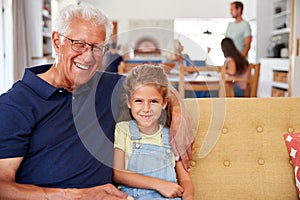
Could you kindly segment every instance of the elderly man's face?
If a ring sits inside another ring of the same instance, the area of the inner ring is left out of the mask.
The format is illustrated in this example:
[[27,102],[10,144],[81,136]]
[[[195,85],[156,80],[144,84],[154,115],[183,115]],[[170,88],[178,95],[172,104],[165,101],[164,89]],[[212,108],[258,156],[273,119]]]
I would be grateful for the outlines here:
[[[70,25],[70,32],[66,35],[62,36],[61,34],[59,37],[63,37],[64,41],[60,45],[60,46],[56,52],[58,56],[58,61],[57,66],[64,84],[75,86],[79,86],[87,82],[95,73],[97,69],[101,64],[102,58],[103,56],[96,55],[93,51],[93,47],[89,45],[94,45],[99,46],[104,45],[105,38],[106,34],[104,26],[100,26],[88,21],[81,19],[77,18],[72,21]],[[84,43],[88,43],[88,49],[84,52],[76,51],[74,47],[71,40],[78,40]]]

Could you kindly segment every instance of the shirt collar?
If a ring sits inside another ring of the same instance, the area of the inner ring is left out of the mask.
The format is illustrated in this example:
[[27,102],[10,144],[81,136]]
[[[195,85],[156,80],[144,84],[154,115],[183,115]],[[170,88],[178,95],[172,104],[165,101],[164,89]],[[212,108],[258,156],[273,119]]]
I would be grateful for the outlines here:
[[[53,94],[61,90],[68,92],[68,91],[63,88],[57,88],[50,84],[45,81],[36,75],[43,73],[44,73],[49,70],[52,66],[52,64],[46,64],[48,65],[44,65],[28,68],[26,68],[25,71],[22,81],[31,88],[40,96],[45,99],[49,99]],[[101,77],[100,73],[96,73],[96,75],[92,77],[92,79],[85,84],[78,88],[78,91],[76,91],[76,94],[81,94],[90,91],[92,85],[96,83],[94,82],[98,82],[99,78],[100,77]]]
[[57,88],[50,84],[45,81],[36,75],[43,73],[47,71],[51,68],[52,65],[50,64],[46,64],[48,65],[43,65],[35,67],[27,68],[25,70],[24,75],[22,79],[23,82],[31,88],[40,96],[45,99],[49,99],[53,94],[59,90],[64,89],[62,88]]

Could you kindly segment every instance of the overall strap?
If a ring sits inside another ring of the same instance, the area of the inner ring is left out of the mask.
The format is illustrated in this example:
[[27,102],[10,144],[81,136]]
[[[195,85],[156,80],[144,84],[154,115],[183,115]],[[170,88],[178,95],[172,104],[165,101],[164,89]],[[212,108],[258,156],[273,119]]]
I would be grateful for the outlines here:
[[133,141],[140,140],[141,138],[139,132],[139,130],[137,124],[135,120],[131,120],[129,123],[130,132],[131,136],[131,140]]
[[165,147],[166,146],[170,146],[170,142],[169,137],[170,139],[169,134],[169,129],[167,127],[163,127],[162,132],[162,141]]

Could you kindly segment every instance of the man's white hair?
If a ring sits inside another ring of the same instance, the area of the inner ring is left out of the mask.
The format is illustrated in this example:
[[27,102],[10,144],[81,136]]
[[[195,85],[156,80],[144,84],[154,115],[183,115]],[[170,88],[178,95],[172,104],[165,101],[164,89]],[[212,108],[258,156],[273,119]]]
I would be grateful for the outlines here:
[[105,27],[106,33],[106,41],[108,40],[112,32],[113,25],[104,12],[100,9],[90,4],[85,3],[82,3],[78,4],[71,4],[61,9],[58,14],[55,20],[55,24],[53,30],[62,34],[67,35],[70,31],[70,24],[73,19],[77,17],[90,21],[92,23],[102,25]]

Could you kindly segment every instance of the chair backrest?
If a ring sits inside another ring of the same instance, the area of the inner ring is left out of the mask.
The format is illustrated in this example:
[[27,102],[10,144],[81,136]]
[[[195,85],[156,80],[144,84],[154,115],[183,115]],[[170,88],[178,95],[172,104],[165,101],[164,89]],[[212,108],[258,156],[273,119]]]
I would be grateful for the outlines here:
[[257,97],[258,84],[259,80],[260,68],[260,63],[255,63],[257,64],[250,63],[248,68],[247,83],[244,93],[245,95],[243,96],[248,97]]
[[[178,87],[179,92],[183,99],[185,96],[185,91],[187,90],[200,91],[207,91],[218,90],[219,92],[219,97],[225,97],[225,73],[226,71],[224,66],[188,66],[181,65],[180,68],[180,78],[179,82]],[[216,77],[220,77],[215,81],[205,81],[201,82],[197,81],[186,81],[185,78],[186,74],[191,73],[200,73],[201,75],[201,72],[213,72],[214,74],[218,73]]]
[[169,74],[170,71],[174,68],[176,64],[174,63],[170,63],[172,62],[168,63],[162,63],[156,64],[162,66],[164,69],[165,73]]
[[139,65],[141,64],[133,63],[127,63],[123,61],[122,61],[118,67],[118,73],[120,74],[124,74],[128,73],[131,69],[138,65]]

